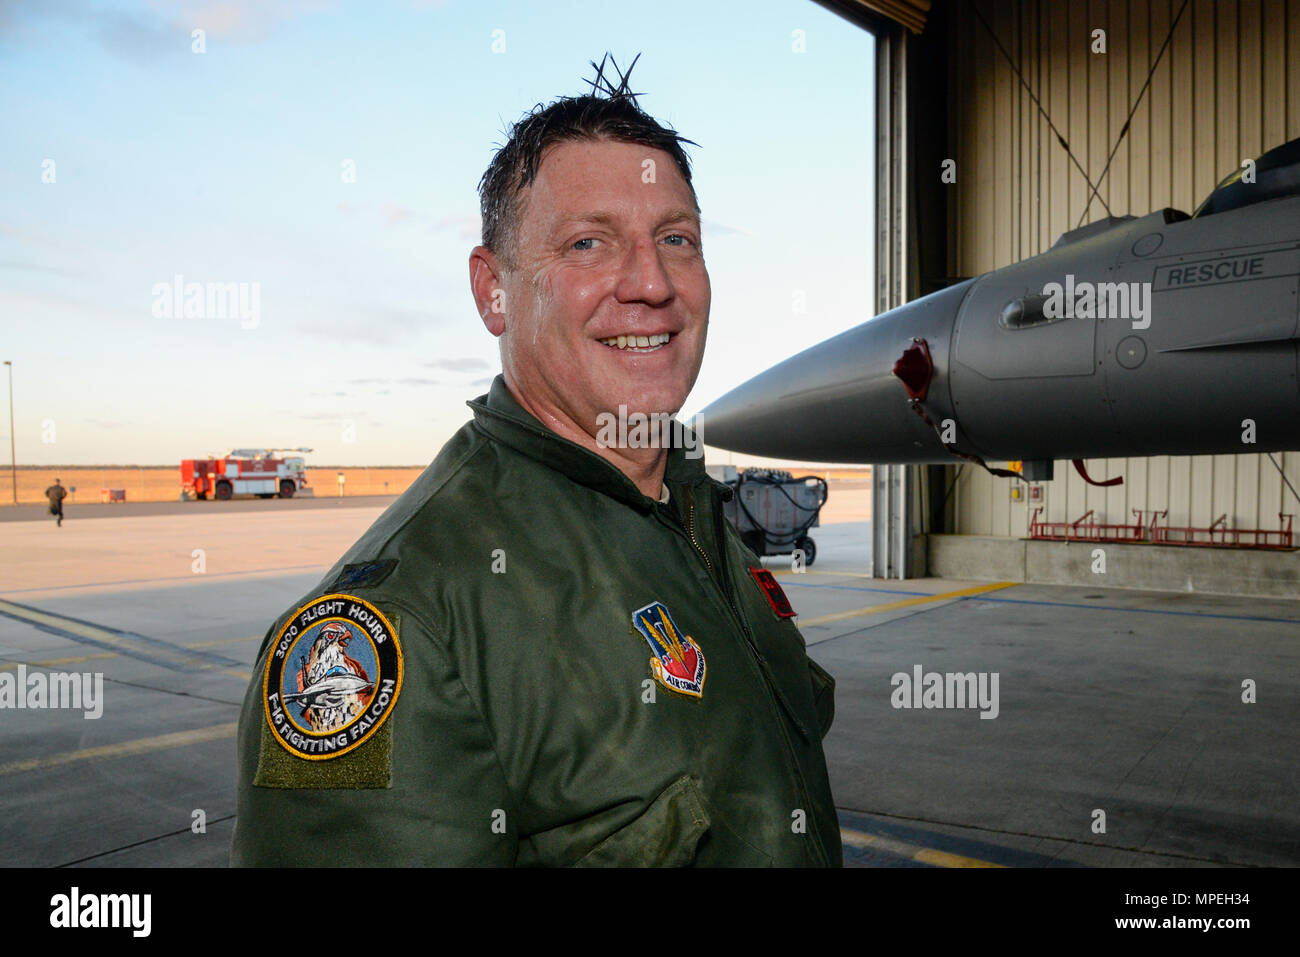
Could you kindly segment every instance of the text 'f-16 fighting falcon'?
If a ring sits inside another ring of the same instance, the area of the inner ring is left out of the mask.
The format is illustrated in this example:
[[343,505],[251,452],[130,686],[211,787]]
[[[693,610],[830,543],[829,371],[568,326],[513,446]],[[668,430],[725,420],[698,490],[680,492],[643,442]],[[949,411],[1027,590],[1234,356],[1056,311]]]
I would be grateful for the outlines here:
[[1067,232],[1041,255],[951,286],[880,315],[762,372],[701,412],[702,438],[712,446],[755,454],[827,462],[944,463],[963,458],[1040,460],[1242,452],[1243,429],[1252,430],[1254,452],[1300,449],[1300,308],[1300,144],[1300,138],[1273,149],[1223,181],[1192,216],[1167,207],[1142,217],[1113,217]]

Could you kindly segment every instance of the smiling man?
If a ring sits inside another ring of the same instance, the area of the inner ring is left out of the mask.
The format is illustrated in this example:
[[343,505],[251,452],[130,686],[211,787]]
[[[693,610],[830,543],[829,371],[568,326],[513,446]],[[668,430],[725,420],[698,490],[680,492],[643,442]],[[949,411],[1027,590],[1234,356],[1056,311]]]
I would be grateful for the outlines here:
[[591,95],[561,99],[517,122],[480,183],[484,241],[469,254],[470,283],[480,317],[501,346],[502,373],[471,407],[475,417],[312,591],[282,616],[267,633],[240,721],[238,803],[232,862],[255,865],[622,865],[839,866],[842,852],[821,742],[833,718],[833,680],[809,659],[780,587],[722,517],[723,486],[706,477],[695,435],[676,427],[671,449],[651,430],[603,428],[610,418],[667,417],[679,411],[699,374],[711,302],[697,204],[681,139],[640,110],[624,76],[607,82],[601,62]]

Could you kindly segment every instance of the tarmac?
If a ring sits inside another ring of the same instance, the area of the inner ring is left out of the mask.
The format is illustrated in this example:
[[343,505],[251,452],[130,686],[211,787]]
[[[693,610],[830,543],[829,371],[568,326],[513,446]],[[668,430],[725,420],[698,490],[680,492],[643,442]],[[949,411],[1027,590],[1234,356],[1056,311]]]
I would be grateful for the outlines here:
[[[816,564],[800,573],[778,556],[764,560],[786,589],[813,657],[837,679],[836,718],[825,745],[849,867],[1084,867],[1297,866],[1300,851],[1300,601],[935,579],[885,581],[868,578],[870,522],[843,521],[818,528]],[[4,709],[0,722],[0,866],[225,867],[234,819],[234,727],[257,652],[268,625],[323,574],[392,499],[322,499],[157,504],[157,511],[98,505],[103,521],[73,509],[62,527],[17,515],[0,527],[0,674],[66,673],[103,675],[98,719],[78,709]]]

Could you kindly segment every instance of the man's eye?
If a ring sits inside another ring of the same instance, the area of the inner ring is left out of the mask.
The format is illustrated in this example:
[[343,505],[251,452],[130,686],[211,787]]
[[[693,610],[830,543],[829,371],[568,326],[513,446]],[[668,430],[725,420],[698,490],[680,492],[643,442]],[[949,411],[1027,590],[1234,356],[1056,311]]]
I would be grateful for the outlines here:
[[[672,235],[665,237],[665,241],[675,245],[685,245],[692,242],[691,238],[680,234],[672,234]],[[671,242],[674,240],[678,240],[681,242]]]
[[583,245],[586,244],[594,244],[597,240],[593,238],[584,238],[574,242],[571,247],[578,250],[589,250],[595,247],[592,245]]

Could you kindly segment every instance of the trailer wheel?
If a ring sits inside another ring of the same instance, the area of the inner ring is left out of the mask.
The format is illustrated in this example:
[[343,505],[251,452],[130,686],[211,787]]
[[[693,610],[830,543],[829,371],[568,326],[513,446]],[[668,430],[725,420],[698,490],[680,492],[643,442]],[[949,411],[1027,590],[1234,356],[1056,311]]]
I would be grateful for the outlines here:
[[291,480],[287,479],[281,479],[280,484],[279,498],[292,498],[296,489],[295,483]]
[[233,489],[231,483],[225,479],[217,482],[215,489],[215,499],[224,501],[232,499]]
[[811,537],[805,536],[798,540],[795,545],[796,549],[802,550],[804,557],[804,566],[809,567],[813,564],[816,556],[816,548],[815,543]]

